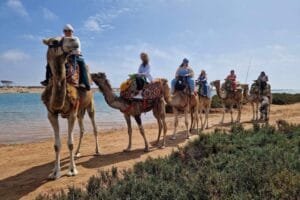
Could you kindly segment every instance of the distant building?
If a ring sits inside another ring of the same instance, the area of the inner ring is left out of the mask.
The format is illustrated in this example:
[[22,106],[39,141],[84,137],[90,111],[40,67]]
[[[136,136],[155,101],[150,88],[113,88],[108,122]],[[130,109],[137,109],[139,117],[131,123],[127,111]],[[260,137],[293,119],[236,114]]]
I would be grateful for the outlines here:
[[13,83],[13,81],[5,80],[1,80],[2,85],[8,87],[12,85]]

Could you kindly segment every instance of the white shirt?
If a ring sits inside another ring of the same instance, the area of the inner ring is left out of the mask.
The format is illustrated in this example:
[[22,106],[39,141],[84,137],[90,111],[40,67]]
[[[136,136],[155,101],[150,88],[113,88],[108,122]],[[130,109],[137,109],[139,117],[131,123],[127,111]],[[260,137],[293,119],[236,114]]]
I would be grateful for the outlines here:
[[142,63],[139,67],[138,71],[138,75],[146,77],[148,80],[148,81],[152,82],[153,79],[150,73],[150,66],[148,63],[145,67]]

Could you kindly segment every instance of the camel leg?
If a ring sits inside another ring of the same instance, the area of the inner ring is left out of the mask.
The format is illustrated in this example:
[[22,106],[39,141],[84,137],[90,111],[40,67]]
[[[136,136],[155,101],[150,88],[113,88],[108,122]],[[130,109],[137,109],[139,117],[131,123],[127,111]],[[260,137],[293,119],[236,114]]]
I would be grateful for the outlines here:
[[206,129],[208,129],[208,118],[209,112],[209,108],[206,108],[205,111],[205,121],[204,126],[206,123]]
[[231,123],[233,123],[234,122],[233,117],[233,111],[232,107],[234,106],[230,106],[230,111],[231,119]]
[[184,112],[185,117],[185,121],[186,131],[186,139],[189,139],[190,136],[188,135],[190,135],[188,125],[189,125],[188,118],[188,111],[186,108]]
[[139,127],[140,132],[143,138],[145,143],[145,147],[144,151],[147,152],[149,151],[149,147],[145,134],[142,124],[141,117],[140,115],[138,115],[134,116],[134,117]]
[[157,107],[156,105],[153,109],[153,114],[154,116],[157,120],[159,130],[158,131],[158,135],[157,140],[155,144],[156,145],[160,144],[159,143],[160,138],[161,134],[162,126],[162,122],[160,118],[160,113],[159,113],[160,111]]
[[56,179],[60,178],[60,168],[61,170],[60,163],[60,158],[61,142],[60,138],[59,129],[58,115],[56,114],[51,114],[49,111],[48,114],[48,118],[51,124],[54,131],[55,139],[54,149],[55,151],[55,164],[54,168],[52,172],[49,176],[50,179]]
[[221,119],[220,124],[223,124],[224,120],[225,113],[226,107],[223,103],[222,107],[223,106],[222,118]]
[[238,111],[238,115],[236,121],[238,124],[240,122],[241,118],[241,112],[242,106],[243,105],[239,104],[237,106]]
[[77,171],[74,159],[73,146],[74,148],[73,141],[73,133],[74,124],[76,119],[75,115],[73,115],[71,114],[68,118],[68,146],[70,157],[70,164],[69,169],[67,175],[70,176],[74,176],[78,174],[78,171]]
[[[163,133],[164,133],[163,137],[163,141],[160,147],[161,148],[165,148],[166,142],[166,141],[167,125],[165,119],[166,115],[165,108],[165,104],[163,100],[161,100],[159,106],[158,113],[159,113],[158,117],[160,121],[160,122],[162,125]],[[159,137],[157,142],[158,142],[160,137],[160,133],[159,133]],[[160,132],[162,130],[158,131]]]
[[194,110],[195,118],[196,126],[197,134],[199,134],[199,118],[198,111],[198,107]]
[[256,111],[255,109],[256,115],[256,120],[258,120],[258,116],[259,104],[260,103],[256,102]]
[[174,122],[174,131],[172,136],[171,139],[174,140],[176,139],[176,131],[178,124],[178,111],[175,107],[173,110],[174,110],[174,117],[175,115]]
[[253,117],[252,116],[252,121],[255,121],[255,109],[254,104],[255,103],[251,102],[252,111]]
[[79,110],[78,113],[77,117],[78,121],[78,123],[80,130],[80,136],[79,141],[76,152],[75,153],[75,158],[79,158],[80,156],[80,148],[82,140],[85,130],[84,131],[83,119],[85,110]]
[[90,105],[87,109],[89,117],[91,121],[93,128],[94,135],[95,141],[95,154],[93,155],[98,156],[100,155],[99,150],[98,135],[97,127],[95,121],[95,115],[94,102],[92,101]]
[[[202,112],[202,107],[200,110],[199,116],[200,116],[201,130],[205,129],[204,128],[204,124],[206,123],[203,123]],[[204,120],[204,122],[205,122],[205,121]]]
[[127,148],[122,151],[126,152],[129,152],[131,150],[132,134],[131,120],[130,115],[124,114],[125,119],[127,124],[128,134],[129,139],[128,146]]

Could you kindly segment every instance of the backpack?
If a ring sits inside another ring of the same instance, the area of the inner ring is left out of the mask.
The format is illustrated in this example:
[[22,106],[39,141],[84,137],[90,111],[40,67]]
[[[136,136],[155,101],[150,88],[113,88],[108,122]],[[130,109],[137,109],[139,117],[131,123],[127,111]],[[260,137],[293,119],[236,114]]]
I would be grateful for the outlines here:
[[175,85],[175,90],[179,91],[183,91],[186,87],[187,86],[186,79],[183,78],[185,77],[179,77],[176,82]]

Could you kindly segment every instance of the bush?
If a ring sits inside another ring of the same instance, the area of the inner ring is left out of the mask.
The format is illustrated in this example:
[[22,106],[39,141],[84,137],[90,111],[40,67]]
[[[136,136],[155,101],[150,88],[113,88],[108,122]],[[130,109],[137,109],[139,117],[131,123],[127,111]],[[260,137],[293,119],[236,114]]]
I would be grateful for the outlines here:
[[273,93],[272,96],[272,104],[280,105],[291,104],[300,102],[300,94],[296,94],[280,93]]
[[202,135],[197,139],[191,142],[185,147],[178,150],[167,157],[154,159],[149,158],[144,162],[137,163],[132,170],[123,171],[121,177],[117,169],[113,168],[110,172],[102,172],[97,176],[91,177],[85,190],[70,188],[68,192],[61,192],[52,196],[39,196],[38,199],[70,199],[74,198],[79,199],[297,199],[300,192],[300,161],[299,157],[300,147],[300,125],[293,125],[288,127],[291,134],[286,134],[285,131],[276,131],[274,127],[267,125],[261,127],[255,123],[252,130],[246,130],[241,126],[236,125],[231,128],[231,134],[218,129],[214,133]]
[[216,95],[215,95],[212,97],[211,108],[222,108],[222,102],[220,98]]

